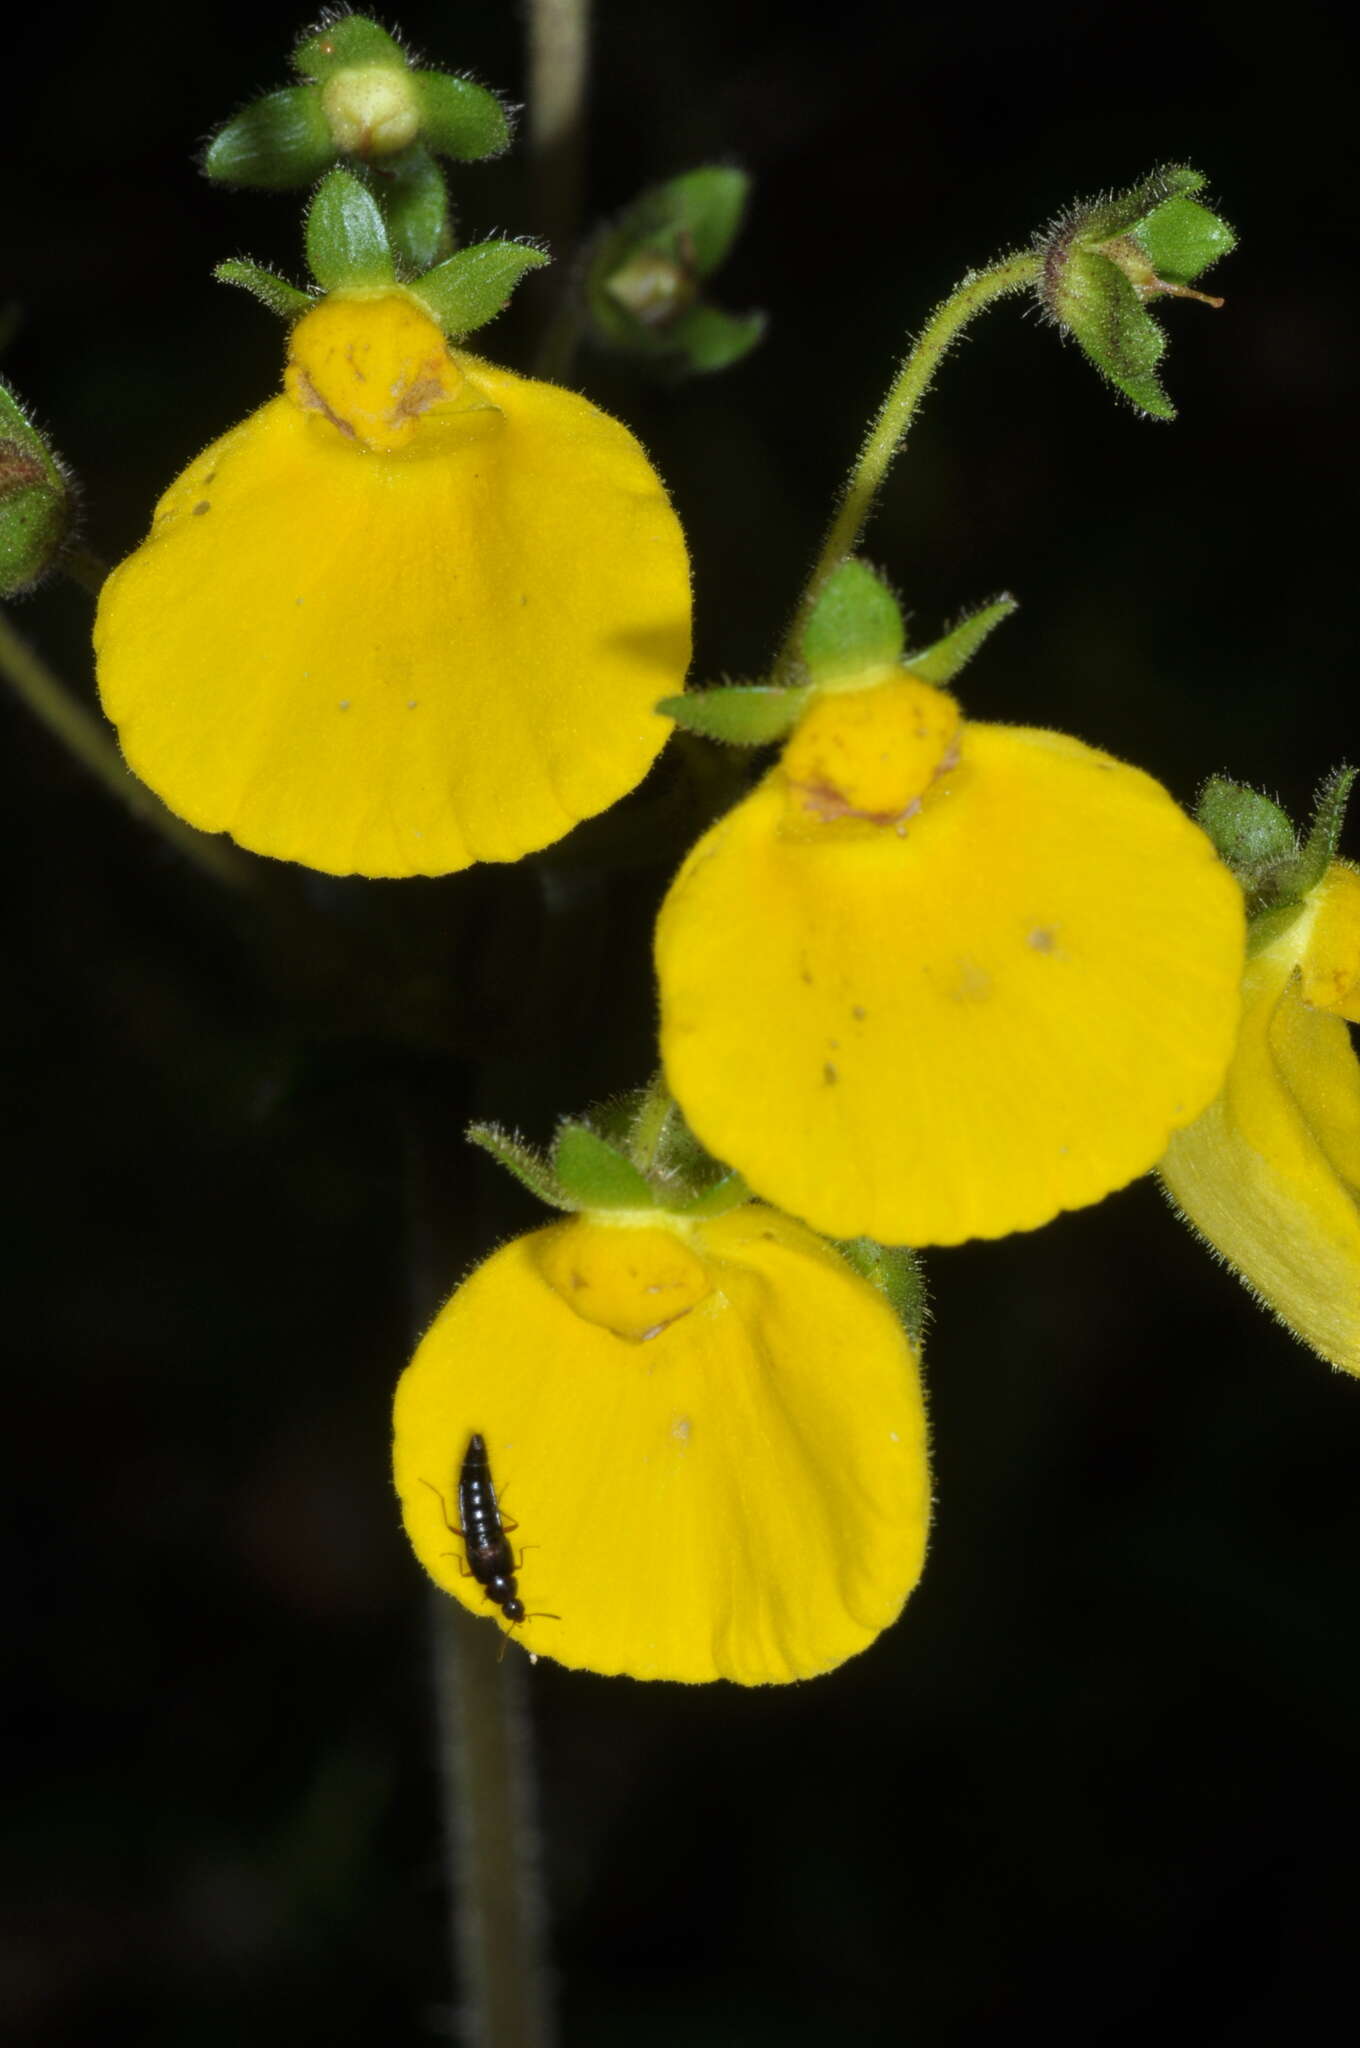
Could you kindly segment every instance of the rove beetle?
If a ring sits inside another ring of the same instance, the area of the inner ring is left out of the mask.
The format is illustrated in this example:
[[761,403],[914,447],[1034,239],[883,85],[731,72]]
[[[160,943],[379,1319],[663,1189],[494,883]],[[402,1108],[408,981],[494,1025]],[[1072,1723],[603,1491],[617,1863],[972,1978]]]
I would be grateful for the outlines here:
[[503,1519],[497,1500],[484,1438],[478,1433],[471,1434],[459,1473],[458,1492],[459,1527],[449,1520],[443,1493],[428,1480],[421,1480],[439,1499],[446,1529],[463,1539],[467,1556],[466,1567],[459,1556],[460,1574],[474,1577],[483,1588],[486,1598],[501,1608],[512,1627],[530,1618],[562,1618],[548,1613],[528,1615],[519,1596],[516,1575],[518,1567],[505,1533],[518,1527],[517,1521]]

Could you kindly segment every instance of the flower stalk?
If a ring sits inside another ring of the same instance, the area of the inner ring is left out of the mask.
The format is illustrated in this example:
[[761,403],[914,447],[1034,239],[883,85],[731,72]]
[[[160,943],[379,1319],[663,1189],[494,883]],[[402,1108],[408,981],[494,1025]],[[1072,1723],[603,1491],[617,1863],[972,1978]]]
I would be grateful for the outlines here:
[[822,590],[832,573],[856,549],[891,463],[900,450],[921,403],[946,355],[969,323],[995,301],[1036,284],[1041,274],[1043,257],[1032,250],[1011,255],[980,271],[970,272],[936,310],[904,358],[851,469],[835,513],[795,613],[775,675],[785,673],[796,656],[806,626]]

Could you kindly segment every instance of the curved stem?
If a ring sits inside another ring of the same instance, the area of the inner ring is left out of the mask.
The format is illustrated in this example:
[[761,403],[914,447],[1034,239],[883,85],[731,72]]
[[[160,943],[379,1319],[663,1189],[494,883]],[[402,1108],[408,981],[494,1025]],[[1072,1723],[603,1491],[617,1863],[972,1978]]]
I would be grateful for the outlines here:
[[934,313],[904,358],[850,472],[836,512],[803,593],[777,664],[777,672],[788,669],[818,594],[831,573],[856,547],[888,470],[943,359],[966,325],[981,311],[996,300],[1029,286],[1040,274],[1042,257],[1032,251],[1006,257],[983,271],[970,272]]
[[101,721],[78,702],[0,612],[0,671],[32,711],[88,771],[134,816],[151,826],[214,881],[239,888],[253,881],[252,867],[235,848],[184,823],[165,808],[158,798],[129,772]]

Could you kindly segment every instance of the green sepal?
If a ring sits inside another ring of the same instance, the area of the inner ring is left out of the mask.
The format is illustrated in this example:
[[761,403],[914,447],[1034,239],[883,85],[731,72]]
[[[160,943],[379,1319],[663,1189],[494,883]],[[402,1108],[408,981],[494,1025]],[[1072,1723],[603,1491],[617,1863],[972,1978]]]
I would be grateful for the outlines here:
[[782,738],[795,727],[813,695],[809,687],[787,688],[764,685],[722,685],[660,700],[655,709],[687,730],[733,745],[762,746]]
[[301,77],[322,80],[341,69],[368,65],[408,69],[405,54],[395,39],[370,19],[351,13],[314,31],[297,43],[292,55],[292,66]]
[[1144,219],[1133,235],[1165,289],[1189,284],[1221,257],[1229,254],[1236,245],[1237,236],[1225,220],[1194,200],[1175,196],[1162,204]]
[[899,662],[905,645],[901,609],[891,589],[867,563],[853,558],[842,562],[829,576],[818,593],[803,633],[800,653],[814,684]]
[[469,80],[434,71],[416,71],[411,77],[420,110],[422,140],[434,151],[461,161],[481,160],[501,154],[509,144],[512,129],[505,109],[494,94]]
[[1358,770],[1343,764],[1330,773],[1319,790],[1309,830],[1302,843],[1286,813],[1265,795],[1220,776],[1208,779],[1200,795],[1194,815],[1244,889],[1252,919],[1250,950],[1254,953],[1285,931],[1305,897],[1318,885],[1337,855],[1347,807]]
[[1052,309],[1101,374],[1141,410],[1153,418],[1172,420],[1176,412],[1155,371],[1168,343],[1164,332],[1145,310],[1142,298],[1124,271],[1105,256],[1079,249],[1068,252],[1061,291],[1055,294]]
[[1326,777],[1317,794],[1309,830],[1295,861],[1288,866],[1280,878],[1283,888],[1300,898],[1316,887],[1336,857],[1357,769],[1344,764],[1335,769]]
[[1079,228],[1082,240],[1094,243],[1130,234],[1170,199],[1189,196],[1203,189],[1206,177],[1189,166],[1172,165],[1160,168],[1128,190],[1092,201],[1080,203],[1056,224],[1057,229]]
[[456,338],[474,331],[495,318],[504,308],[523,274],[551,261],[545,250],[513,241],[492,240],[466,248],[411,283],[411,288],[450,337]]
[[1296,901],[1256,912],[1249,917],[1246,950],[1246,959],[1252,959],[1272,945],[1297,921],[1302,912],[1302,902]]
[[1155,371],[1167,341],[1145,302],[1165,295],[1198,298],[1216,307],[1222,302],[1191,289],[1189,282],[1236,244],[1229,224],[1191,196],[1203,188],[1203,175],[1185,166],[1171,166],[1155,173],[1131,191],[1074,208],[1037,240],[1044,260],[1039,294],[1053,318],[1072,335],[1101,373],[1141,409],[1155,417],[1172,419],[1175,412]]
[[0,596],[9,597],[29,588],[55,563],[67,536],[73,511],[71,492],[58,460],[30,420],[11,388],[0,378]]
[[834,1241],[834,1247],[852,1268],[881,1292],[896,1315],[914,1349],[919,1350],[929,1317],[928,1298],[923,1269],[916,1253],[905,1247],[885,1246],[870,1238],[862,1237],[847,1241]]
[[528,1190],[549,1206],[568,1211],[576,1206],[565,1193],[548,1163],[539,1152],[517,1136],[492,1123],[475,1123],[468,1126],[465,1133],[466,1140],[484,1150]]
[[758,345],[767,328],[767,315],[757,310],[740,316],[703,302],[684,311],[666,333],[666,351],[672,370],[697,374],[715,373],[735,365]]
[[575,1209],[648,1209],[656,1206],[656,1194],[649,1180],[624,1154],[586,1123],[570,1120],[560,1126],[553,1146],[552,1164],[555,1179]]
[[206,176],[228,185],[284,190],[313,183],[335,159],[336,149],[323,110],[320,89],[310,84],[277,90],[246,107],[218,132],[200,160]]
[[939,640],[917,652],[909,652],[903,656],[902,665],[919,679],[938,686],[946,685],[972,658],[994,629],[1018,608],[1017,600],[1004,592],[1001,596],[968,615]]
[[360,180],[345,170],[333,170],[321,181],[307,213],[305,241],[308,265],[322,290],[377,286],[395,282],[395,269],[382,213],[372,194]]
[[1250,896],[1258,893],[1272,875],[1296,860],[1299,848],[1295,830],[1284,810],[1264,794],[1222,776],[1212,776],[1204,783],[1196,803],[1195,820],[1209,837],[1223,862],[1228,866]]
[[370,173],[371,187],[382,211],[392,251],[400,269],[407,274],[423,273],[452,254],[453,238],[449,200],[443,173],[427,149],[418,142],[397,156],[385,160],[380,172]]
[[215,266],[213,276],[218,280],[246,289],[272,312],[291,321],[316,303],[315,299],[277,274],[247,259],[228,259]]
[[675,1206],[675,1212],[691,1217],[711,1220],[749,1202],[752,1198],[752,1191],[742,1175],[734,1169],[723,1169],[717,1178],[707,1187]]

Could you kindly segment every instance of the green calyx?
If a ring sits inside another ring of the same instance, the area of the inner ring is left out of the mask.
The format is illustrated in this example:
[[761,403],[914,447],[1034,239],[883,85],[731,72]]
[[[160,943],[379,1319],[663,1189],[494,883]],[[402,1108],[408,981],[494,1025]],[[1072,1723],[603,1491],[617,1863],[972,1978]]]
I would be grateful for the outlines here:
[[508,146],[511,126],[496,95],[466,79],[440,72],[415,69],[398,43],[375,23],[359,15],[347,15],[308,35],[293,50],[293,68],[303,82],[271,93],[247,106],[221,129],[206,150],[202,165],[206,175],[225,184],[282,190],[308,184],[342,158],[393,170],[412,149],[468,161],[497,155]]
[[586,307],[595,339],[651,367],[682,375],[723,370],[750,352],[765,330],[763,313],[732,314],[709,302],[702,291],[705,281],[725,260],[740,228],[749,195],[749,179],[734,168],[711,166],[689,172],[643,193],[595,242],[585,280]]
[[1077,206],[1035,240],[1043,264],[1038,293],[1052,318],[1076,339],[1098,370],[1138,408],[1153,417],[1171,419],[1175,411],[1159,380],[1156,367],[1166,347],[1166,335],[1147,309],[1149,300],[1168,297],[1190,298],[1217,307],[1223,302],[1193,288],[1192,281],[1235,246],[1235,234],[1225,221],[1194,197],[1204,186],[1203,175],[1183,165],[1160,170],[1126,193]]
[[919,1349],[929,1317],[927,1289],[919,1256],[909,1248],[882,1245],[869,1237],[835,1242],[835,1248],[852,1268],[881,1292],[897,1317],[914,1348]]
[[1258,952],[1292,923],[1307,895],[1319,884],[1337,854],[1356,769],[1342,764],[1328,775],[1318,792],[1308,833],[1301,838],[1285,812],[1264,794],[1220,776],[1210,778],[1201,791],[1194,816],[1244,889],[1250,922],[1250,952]]
[[[405,288],[434,318],[448,338],[456,340],[488,323],[504,308],[521,276],[549,261],[546,252],[532,245],[495,239],[470,247],[412,276],[407,276],[391,223],[366,182],[350,172],[335,169],[320,182],[306,215],[305,242],[309,268],[322,293]],[[220,280],[246,288],[274,312],[292,320],[315,303],[315,298],[276,274],[241,258],[219,264],[214,273]]]
[[733,745],[760,746],[783,739],[794,729],[819,689],[840,687],[860,676],[895,666],[937,687],[949,683],[996,626],[1016,609],[1015,600],[1006,594],[967,616],[940,639],[914,651],[905,651],[905,624],[897,598],[880,575],[865,562],[852,558],[840,564],[824,582],[807,620],[800,647],[804,683],[787,686],[768,684],[726,684],[662,700],[657,708],[686,729]]
[[492,1124],[473,1124],[467,1139],[486,1150],[540,1200],[565,1211],[624,1209],[700,1217],[718,1215],[751,1199],[742,1177],[708,1155],[696,1142],[659,1077],[652,1085],[599,1106],[586,1118],[568,1118],[559,1125],[549,1156]]
[[0,379],[0,596],[9,597],[32,587],[56,561],[67,537],[72,514],[71,492],[57,458],[27,416],[13,391]]

